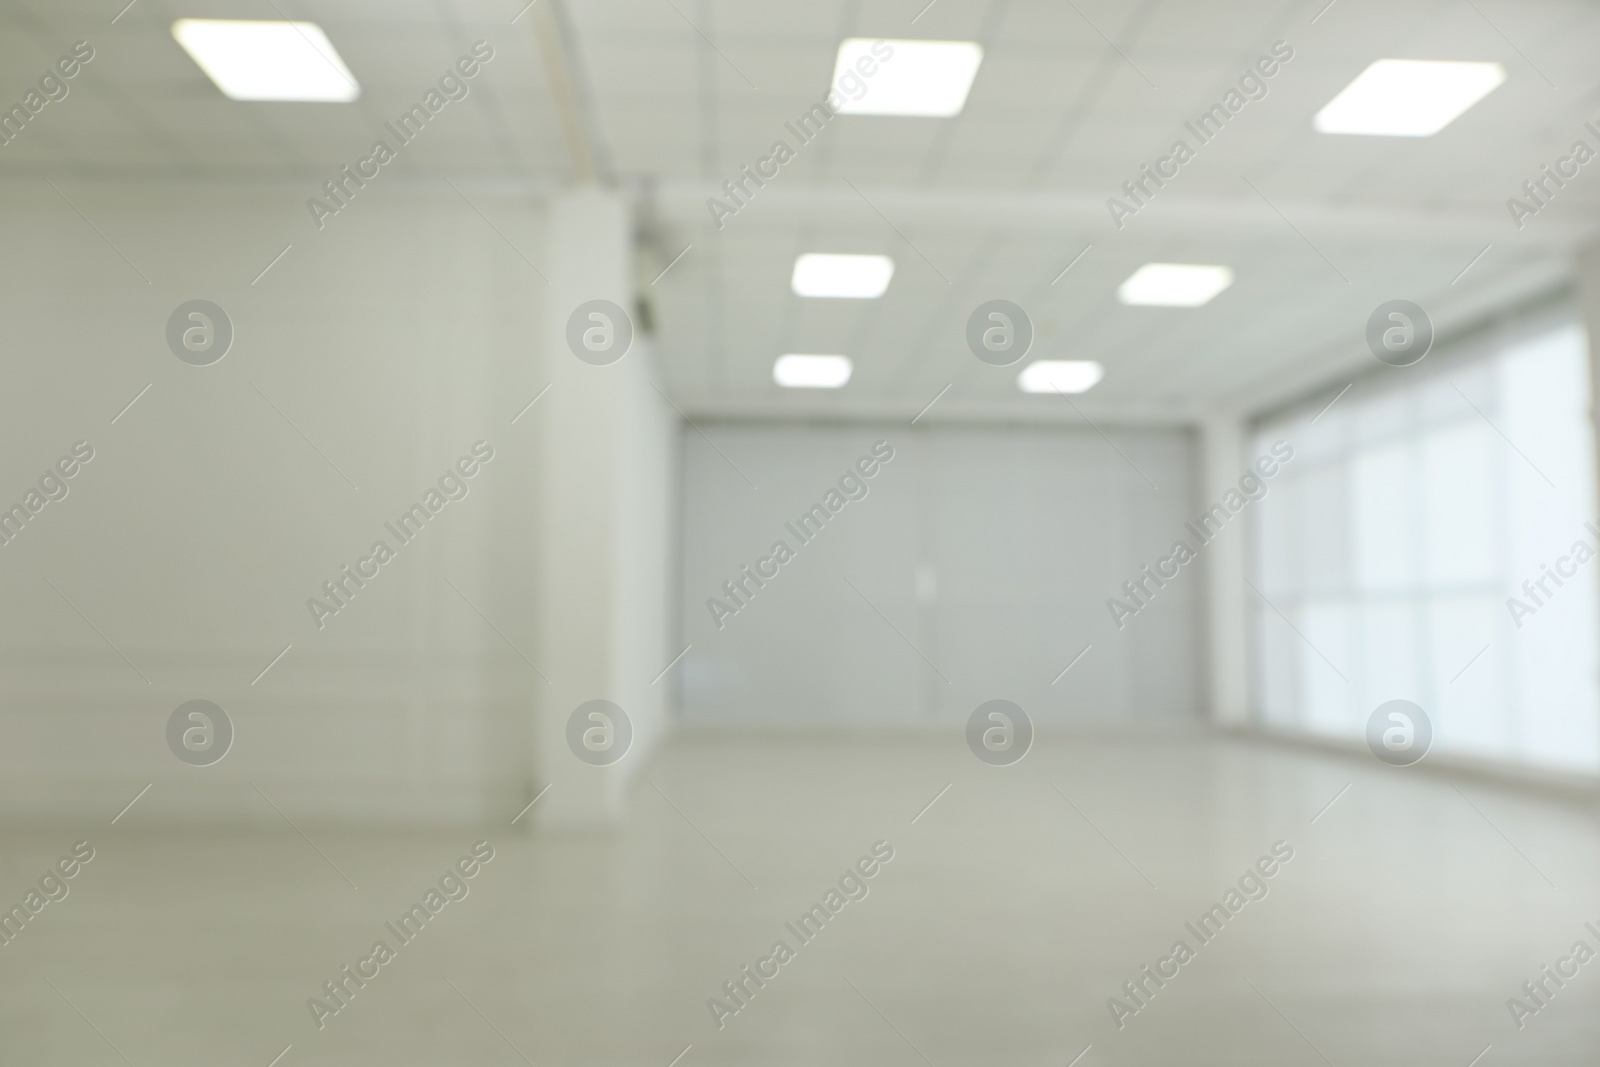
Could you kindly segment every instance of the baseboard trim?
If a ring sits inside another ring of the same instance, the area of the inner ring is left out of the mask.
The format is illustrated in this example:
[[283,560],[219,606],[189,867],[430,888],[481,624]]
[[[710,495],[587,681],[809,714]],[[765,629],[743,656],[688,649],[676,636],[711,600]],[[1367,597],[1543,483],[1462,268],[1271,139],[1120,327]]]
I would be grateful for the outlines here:
[[[1420,762],[1404,769],[1415,773],[1447,779],[1465,778],[1481,784],[1530,792],[1600,810],[1600,777],[1529,766],[1476,759],[1448,754],[1431,753]],[[1217,736],[1249,742],[1327,754],[1369,765],[1377,763],[1364,744],[1356,741],[1270,728],[1259,724],[1212,726]]]

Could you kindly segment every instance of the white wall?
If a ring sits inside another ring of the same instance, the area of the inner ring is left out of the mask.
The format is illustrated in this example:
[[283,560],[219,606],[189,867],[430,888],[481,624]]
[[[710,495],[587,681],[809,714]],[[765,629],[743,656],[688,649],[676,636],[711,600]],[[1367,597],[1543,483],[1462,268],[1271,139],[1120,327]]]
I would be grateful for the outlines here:
[[[6,189],[1,313],[6,389],[0,400],[0,501],[16,499],[77,439],[90,440],[97,456],[0,556],[0,815],[48,818],[110,817],[147,782],[154,785],[135,810],[142,818],[279,820],[252,782],[296,819],[429,822],[513,815],[534,793],[533,712],[543,684],[521,656],[545,669],[538,630],[541,471],[538,420],[548,397],[512,426],[511,418],[551,379],[542,332],[547,274],[542,204],[467,188],[477,212],[449,188],[371,187],[320,232],[310,223],[301,186],[127,189],[86,183],[61,187],[105,239],[44,183],[20,183]],[[477,440],[490,441],[496,458],[320,632],[305,605],[322,583],[360,555]],[[216,701],[237,727],[233,751],[212,768],[183,766],[167,749],[163,731],[171,710],[193,697]],[[185,365],[166,349],[165,320],[178,303],[201,296],[223,306],[237,330],[231,353],[210,368]],[[662,507],[666,469],[638,468],[640,509]],[[664,565],[634,580],[665,589]],[[112,426],[111,418],[149,383],[152,388]],[[251,682],[287,644],[293,648],[255,685]],[[290,251],[255,284],[251,281],[288,244]]]
[[[726,459],[692,430],[685,432],[684,639],[695,643],[684,669],[682,704],[687,721],[885,726],[957,724],[986,699],[1011,698],[1038,718],[1064,724],[1119,727],[1192,722],[1198,707],[1198,627],[1203,577],[1190,567],[1119,631],[1104,602],[1180,537],[1191,506],[1195,461],[1190,435],[1180,431],[1114,431],[1123,458],[1092,430],[1029,427],[701,423]],[[851,502],[719,631],[706,604],[744,564],[753,564],[780,538],[799,544],[785,529],[882,438],[896,454],[868,483],[869,495]],[[1058,683],[1050,683],[1086,645],[1094,646]]]

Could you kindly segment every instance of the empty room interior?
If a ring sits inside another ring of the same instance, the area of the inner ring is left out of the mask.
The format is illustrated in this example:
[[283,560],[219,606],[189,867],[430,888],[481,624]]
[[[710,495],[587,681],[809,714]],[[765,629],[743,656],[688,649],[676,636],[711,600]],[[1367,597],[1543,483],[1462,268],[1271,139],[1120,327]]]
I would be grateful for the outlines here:
[[1566,0],[10,0],[0,18],[0,1065],[7,1067],[566,1067],[1582,1066],[1600,1064],[1600,468],[1594,419],[1600,256],[1600,4]]

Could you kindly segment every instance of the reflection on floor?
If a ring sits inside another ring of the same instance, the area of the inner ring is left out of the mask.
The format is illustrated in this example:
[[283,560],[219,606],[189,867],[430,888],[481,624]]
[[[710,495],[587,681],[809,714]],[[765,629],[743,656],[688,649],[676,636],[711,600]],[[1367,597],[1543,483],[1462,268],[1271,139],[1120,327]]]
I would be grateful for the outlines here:
[[[1600,837],[1585,809],[1480,783],[1228,740],[1080,741],[1044,738],[1020,765],[983,766],[955,738],[887,739],[682,735],[640,773],[628,826],[608,834],[525,832],[528,819],[455,832],[361,834],[305,824],[306,836],[147,829],[134,812],[116,826],[11,829],[4,834],[0,898],[9,909],[81,838],[96,852],[0,951],[0,1063],[32,1067],[132,1065],[321,1065],[669,1065],[709,1065],[1046,1065],[1129,1065],[1466,1064],[1491,1044],[1485,1064],[1593,1065],[1600,1056],[1600,961],[1557,984],[1544,977],[1581,940],[1600,950]],[[1509,997],[1540,1010],[1513,1020]]]

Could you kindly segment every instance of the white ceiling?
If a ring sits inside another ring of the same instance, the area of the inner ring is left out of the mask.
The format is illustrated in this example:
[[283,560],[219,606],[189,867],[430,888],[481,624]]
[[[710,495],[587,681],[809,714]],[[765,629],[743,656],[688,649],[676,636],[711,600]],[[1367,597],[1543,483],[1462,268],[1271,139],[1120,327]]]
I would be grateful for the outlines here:
[[[965,350],[963,323],[978,302],[1000,296],[1025,306],[1039,326],[1033,356],[1100,359],[1107,377],[1079,406],[1108,418],[1187,418],[1211,408],[1249,408],[1372,365],[1360,338],[1369,311],[1395,296],[1422,302],[1446,330],[1563,283],[1573,247],[1590,239],[1600,200],[1600,169],[1579,174],[1550,209],[1518,232],[1504,200],[1580,135],[1597,102],[1600,6],[1578,0],[1191,0],[937,0],[913,22],[927,0],[567,0],[565,18],[580,118],[605,176],[639,192],[647,246],[641,269],[646,283],[687,245],[690,251],[647,293],[655,307],[666,384],[689,412],[914,413],[949,384],[932,416],[1065,413],[1060,399],[1017,394],[1015,370],[983,366]],[[575,169],[532,27],[521,0],[139,0],[112,24],[126,0],[13,0],[0,15],[0,99],[16,98],[74,39],[89,39],[98,53],[65,105],[0,152],[0,175],[152,180],[322,179],[422,93],[473,40],[487,38],[498,52],[463,104],[407,152],[401,164],[416,178],[507,180],[540,187],[571,180]],[[963,114],[947,119],[841,116],[719,233],[704,202],[825,92],[839,39],[849,36],[980,40],[986,55]],[[225,100],[172,40],[167,27],[179,16],[313,19],[322,25],[364,87],[355,104],[247,104]],[[1421,140],[1317,135],[1310,117],[1372,60],[1383,57],[1500,60],[1509,80],[1439,135]],[[1104,203],[1278,38],[1294,46],[1295,58],[1140,214],[1116,230]],[[877,301],[801,300],[787,288],[794,256],[805,251],[889,252],[898,264],[888,295]],[[1230,264],[1238,282],[1201,310],[1127,308],[1115,302],[1116,285],[1152,259]],[[771,361],[783,351],[847,352],[857,377],[841,392],[796,394],[771,384]]]

